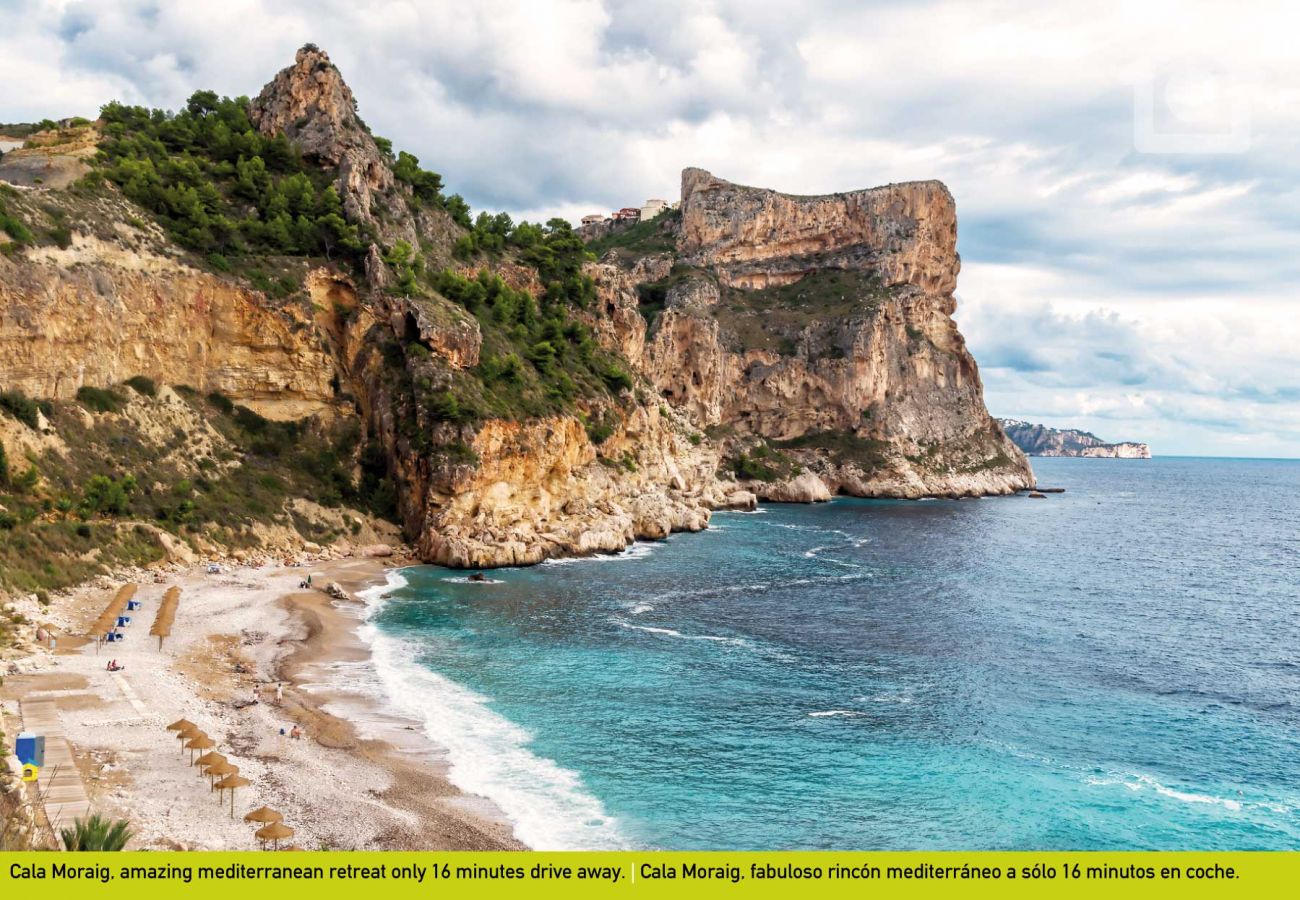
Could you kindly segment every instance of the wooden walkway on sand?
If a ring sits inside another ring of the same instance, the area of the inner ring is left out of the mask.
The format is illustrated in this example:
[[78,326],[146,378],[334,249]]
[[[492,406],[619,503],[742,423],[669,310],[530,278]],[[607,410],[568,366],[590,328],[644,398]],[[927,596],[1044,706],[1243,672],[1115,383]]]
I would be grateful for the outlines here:
[[56,834],[60,828],[71,827],[77,818],[85,818],[89,815],[90,801],[70,746],[64,734],[61,718],[55,701],[44,699],[23,699],[20,704],[24,730],[45,736],[45,763],[40,772],[38,785],[45,800],[46,817]]

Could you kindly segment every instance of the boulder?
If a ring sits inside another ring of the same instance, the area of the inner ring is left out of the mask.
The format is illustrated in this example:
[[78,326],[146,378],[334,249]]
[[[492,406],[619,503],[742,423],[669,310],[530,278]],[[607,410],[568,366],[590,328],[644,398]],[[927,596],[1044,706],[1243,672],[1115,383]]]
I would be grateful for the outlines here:
[[763,486],[758,490],[762,499],[774,502],[805,503],[825,502],[830,500],[832,495],[823,481],[815,473],[805,472],[796,478],[782,482],[777,482]]
[[727,496],[725,500],[725,508],[733,510],[749,511],[756,509],[758,502],[758,498],[754,493],[744,490],[738,490]]

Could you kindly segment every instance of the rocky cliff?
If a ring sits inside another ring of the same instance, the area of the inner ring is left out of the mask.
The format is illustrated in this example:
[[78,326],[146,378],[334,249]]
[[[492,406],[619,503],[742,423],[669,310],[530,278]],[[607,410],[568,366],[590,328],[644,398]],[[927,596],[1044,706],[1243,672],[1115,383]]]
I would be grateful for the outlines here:
[[[680,220],[667,217],[659,229],[674,233],[675,251],[638,254],[636,247],[621,246],[607,257],[600,275],[605,317],[611,324],[610,339],[639,364],[667,401],[687,412],[701,427],[740,437],[734,447],[755,439],[817,473],[831,490],[863,496],[975,495],[1016,491],[1033,482],[1028,463],[985,410],[977,367],[951,317],[958,269],[955,207],[950,193],[939,182],[919,182],[820,197],[798,197],[732,184],[695,168],[683,172]],[[754,485],[761,496],[788,496],[789,488]],[[631,313],[634,304],[651,318],[644,332]]]
[[[476,223],[440,190],[440,180],[369,132],[341,75],[323,52],[309,45],[250,102],[196,94],[178,121],[126,107],[107,108],[102,174],[61,189],[6,188],[0,213],[18,222],[0,260],[0,386],[30,397],[73,403],[81,388],[109,388],[136,376],[221,395],[258,453],[265,427],[238,414],[241,405],[272,419],[336,423],[332,432],[293,427],[291,438],[350,430],[356,439],[322,452],[316,474],[348,495],[393,486],[396,517],[425,560],[459,566],[529,564],[551,557],[621,549],[633,540],[706,527],[713,508],[753,505],[755,495],[782,501],[817,501],[838,494],[911,497],[1009,493],[1033,482],[1027,462],[984,409],[978,370],[951,318],[957,273],[955,207],[943,184],[924,181],[815,198],[733,185],[694,168],[683,173],[681,210],[616,236],[620,245],[597,263],[567,227]],[[162,146],[161,138],[184,144],[193,166],[140,158]]]
[[[262,293],[156,252],[146,241],[133,236],[101,238],[92,232],[78,232],[66,249],[53,246],[34,248],[21,257],[0,257],[0,385],[38,399],[71,400],[83,386],[106,387],[140,375],[164,384],[187,385],[205,393],[218,391],[272,419],[289,420],[329,412],[334,406],[333,363],[306,303],[273,303]],[[134,213],[120,203],[123,219]]]
[[1092,433],[1071,429],[1058,429],[1014,419],[998,419],[1010,439],[1028,455],[1037,456],[1143,459],[1152,458],[1148,444],[1137,442],[1106,442]]

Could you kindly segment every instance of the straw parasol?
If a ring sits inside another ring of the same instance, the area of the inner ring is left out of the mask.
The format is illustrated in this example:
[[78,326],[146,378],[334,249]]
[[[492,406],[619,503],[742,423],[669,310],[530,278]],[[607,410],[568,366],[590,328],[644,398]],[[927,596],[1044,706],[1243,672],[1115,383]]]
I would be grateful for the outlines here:
[[209,765],[204,773],[212,778],[212,785],[215,786],[216,781],[232,775],[237,775],[239,772],[239,767],[223,759],[222,761]]
[[192,722],[183,718],[166,726],[166,730],[179,732],[191,728],[196,728],[197,726]]
[[273,849],[278,850],[278,844],[280,840],[289,838],[294,835],[294,829],[285,825],[281,822],[273,822],[258,830],[255,834],[255,837],[264,843],[268,841],[273,842]]
[[137,588],[136,584],[127,584],[120,587],[114,598],[106,607],[92,627],[91,634],[96,640],[97,649],[101,640],[116,627],[117,619],[126,609],[128,603],[135,595]]
[[282,814],[265,806],[263,806],[245,815],[244,820],[247,823],[266,823],[279,822],[283,820]]
[[206,733],[204,732],[195,725],[191,724],[190,726],[177,732],[176,736],[181,747],[182,756],[187,742],[197,737],[207,737]]
[[164,638],[170,636],[180,597],[180,589],[173,586],[165,593],[160,605],[153,624],[150,630],[150,635],[157,636],[159,642],[158,646],[161,651]]
[[205,768],[219,762],[225,762],[227,757],[215,751],[210,751],[196,758],[195,764],[201,767]]
[[216,746],[216,742],[205,734],[200,734],[192,738],[184,744],[184,748],[191,750],[191,765],[193,765],[195,751],[209,750]]
[[216,787],[223,792],[228,789],[231,791],[231,818],[233,818],[234,793],[237,788],[249,786],[252,781],[237,774],[233,774],[227,776],[216,783]]

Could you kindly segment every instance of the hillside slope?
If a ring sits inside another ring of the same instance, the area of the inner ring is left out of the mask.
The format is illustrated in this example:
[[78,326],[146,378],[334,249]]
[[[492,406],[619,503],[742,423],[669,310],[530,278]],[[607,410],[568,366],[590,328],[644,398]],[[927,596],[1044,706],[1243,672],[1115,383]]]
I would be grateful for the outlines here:
[[[1013,492],[1032,482],[1027,463],[984,410],[978,371],[951,319],[957,264],[953,198],[935,181],[808,199],[733,185],[695,169],[684,172],[682,212],[620,238],[617,248],[587,247],[566,222],[515,223],[502,214],[476,216],[415,158],[369,131],[342,76],[325,53],[310,44],[252,100],[199,91],[175,114],[109,103],[92,127],[100,148],[87,173],[65,187],[0,187],[0,385],[14,410],[37,406],[43,416],[9,415],[0,437],[22,490],[0,489],[10,531],[125,521],[159,511],[149,497],[187,476],[146,453],[90,456],[72,436],[80,429],[122,428],[139,401],[123,382],[184,387],[172,393],[199,417],[166,440],[184,441],[209,418],[244,422],[226,452],[243,463],[204,475],[210,485],[246,466],[275,468],[260,435],[284,427],[330,456],[307,482],[283,473],[280,492],[255,508],[193,516],[170,532],[193,547],[228,543],[266,521],[293,522],[294,496],[313,493],[394,518],[425,560],[459,566],[526,564],[557,556],[621,549],[633,540],[706,527],[712,510],[754,499],[814,500],[838,491],[868,496],[981,495]],[[136,485],[112,509],[84,503],[91,472]],[[284,446],[279,465],[303,466],[300,452]]]

